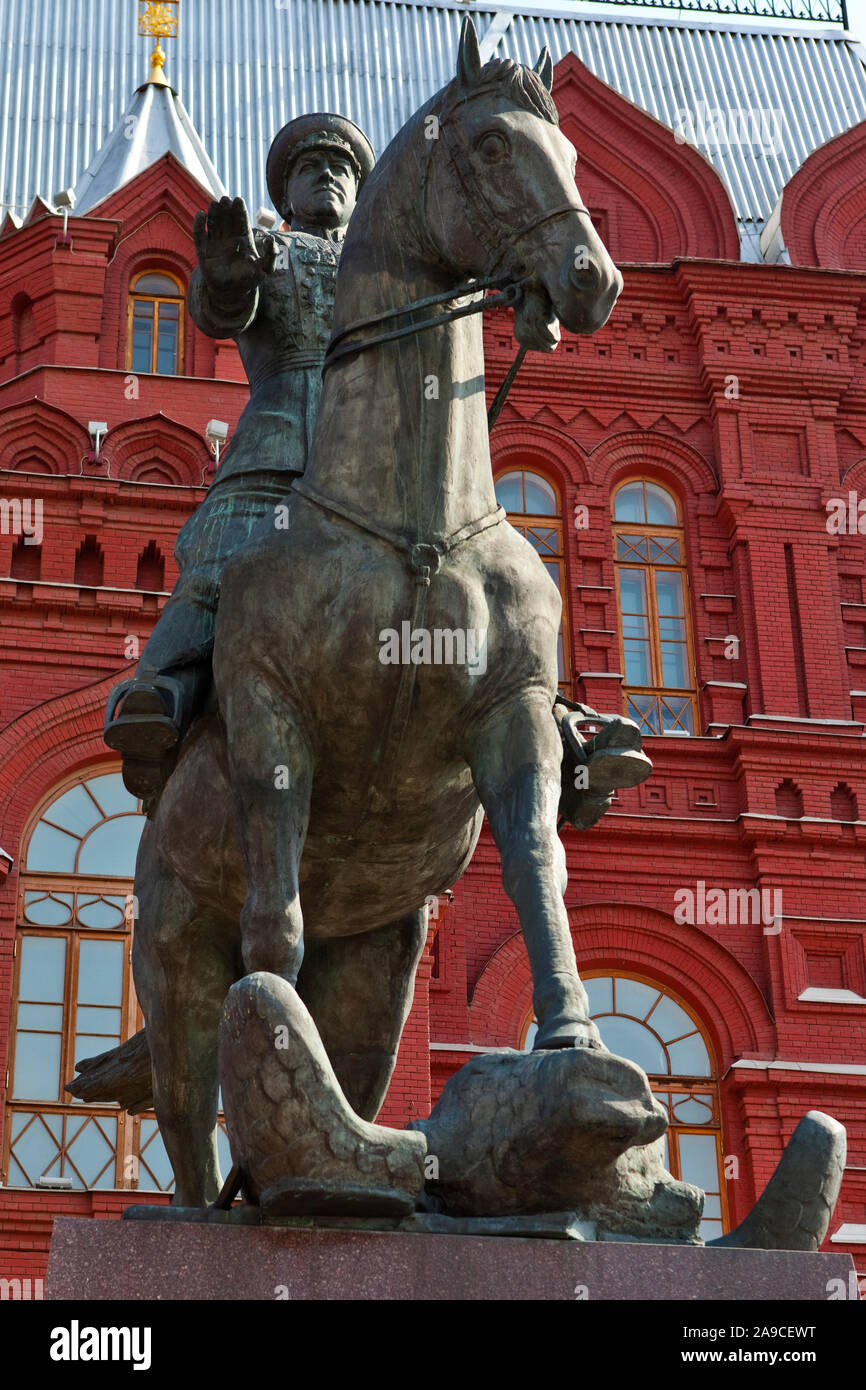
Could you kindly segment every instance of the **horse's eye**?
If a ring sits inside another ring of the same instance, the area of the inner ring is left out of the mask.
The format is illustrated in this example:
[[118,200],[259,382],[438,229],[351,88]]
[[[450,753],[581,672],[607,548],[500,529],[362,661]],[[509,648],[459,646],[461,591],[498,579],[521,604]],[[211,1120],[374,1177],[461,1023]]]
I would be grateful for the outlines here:
[[483,158],[489,162],[494,162],[502,159],[508,154],[508,142],[500,133],[489,132],[479,139],[477,147]]

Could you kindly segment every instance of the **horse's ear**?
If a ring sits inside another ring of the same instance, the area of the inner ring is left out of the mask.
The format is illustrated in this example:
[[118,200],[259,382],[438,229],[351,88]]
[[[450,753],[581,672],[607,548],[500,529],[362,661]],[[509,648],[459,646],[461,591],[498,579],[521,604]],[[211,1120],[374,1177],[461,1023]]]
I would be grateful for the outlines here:
[[553,70],[553,66],[551,57],[548,47],[544,46],[533,69],[549,92],[552,90]]
[[466,84],[471,84],[478,78],[482,66],[478,39],[476,30],[471,17],[467,15],[463,18],[459,45],[457,67],[457,77]]

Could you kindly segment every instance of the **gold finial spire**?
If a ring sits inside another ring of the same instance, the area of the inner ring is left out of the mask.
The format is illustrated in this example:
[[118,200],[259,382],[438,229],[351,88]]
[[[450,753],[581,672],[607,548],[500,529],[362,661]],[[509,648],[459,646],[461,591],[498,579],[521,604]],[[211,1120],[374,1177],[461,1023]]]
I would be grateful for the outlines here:
[[159,42],[160,37],[176,37],[178,29],[178,16],[179,0],[139,0],[138,31],[140,35],[156,37],[157,43],[151,54],[151,70],[146,82],[166,86],[170,86],[163,71],[166,55]]

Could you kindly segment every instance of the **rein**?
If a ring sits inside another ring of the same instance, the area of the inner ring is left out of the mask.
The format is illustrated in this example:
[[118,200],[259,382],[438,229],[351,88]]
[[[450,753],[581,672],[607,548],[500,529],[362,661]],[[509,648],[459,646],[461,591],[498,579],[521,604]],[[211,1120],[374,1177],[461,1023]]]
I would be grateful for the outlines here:
[[[447,291],[383,311],[377,315],[353,321],[333,335],[327,348],[321,374],[338,361],[374,346],[408,337],[448,322],[474,314],[517,305],[521,292],[529,277],[515,278],[514,272],[503,272],[478,279],[467,280]],[[407,325],[353,342],[343,341],[352,334],[428,308],[489,289],[501,289],[502,293],[485,295],[466,305],[460,306]],[[493,428],[528,349],[521,346],[488,411],[488,431]],[[511,244],[547,221],[574,212],[588,212],[582,204],[567,203],[529,222],[512,236]]]
[[[515,304],[525,280],[516,280],[509,272],[498,275],[466,281],[445,292],[390,309],[366,319],[357,320],[347,325],[331,338],[324,359],[323,372],[335,362],[344,357],[382,343],[409,336],[444,323],[469,315]],[[441,303],[455,300],[480,291],[502,287],[503,294],[486,296],[471,303],[433,316],[413,324],[352,343],[342,342],[350,334]]]
[[[380,344],[410,336],[445,323],[473,314],[517,305],[522,289],[530,277],[518,277],[512,270],[465,281],[444,292],[383,311],[379,314],[351,322],[332,336],[325,354],[322,372],[341,359]],[[343,341],[352,334],[436,305],[465,297],[489,289],[501,289],[503,293],[487,295],[467,305],[460,306],[408,325],[353,342]],[[500,253],[499,260],[513,244],[545,222],[575,212],[588,212],[582,204],[567,203],[533,219],[513,234],[507,247]],[[509,389],[516,373],[516,367],[507,379]],[[518,367],[526,351],[521,350]]]

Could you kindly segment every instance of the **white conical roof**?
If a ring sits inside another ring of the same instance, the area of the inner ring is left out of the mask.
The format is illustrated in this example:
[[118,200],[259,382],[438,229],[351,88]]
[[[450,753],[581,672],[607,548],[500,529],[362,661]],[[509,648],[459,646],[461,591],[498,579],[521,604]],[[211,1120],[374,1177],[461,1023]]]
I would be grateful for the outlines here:
[[74,187],[74,216],[85,214],[170,151],[213,198],[224,196],[226,191],[179,96],[158,74],[156,80],[152,77],[138,88],[120,121]]

